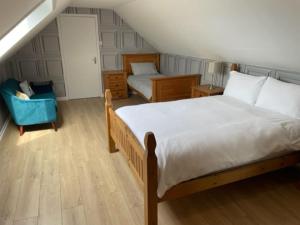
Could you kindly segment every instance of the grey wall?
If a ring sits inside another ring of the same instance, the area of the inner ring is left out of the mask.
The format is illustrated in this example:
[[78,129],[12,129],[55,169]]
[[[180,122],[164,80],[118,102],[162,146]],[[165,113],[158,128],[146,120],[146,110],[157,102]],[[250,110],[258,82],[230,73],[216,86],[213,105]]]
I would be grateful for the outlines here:
[[56,20],[54,20],[43,30],[39,33],[27,44],[16,53],[10,60],[10,68],[15,78],[19,80],[24,80],[26,79],[32,81],[53,80],[54,84],[54,89],[58,96],[65,96],[65,90],[63,73],[61,57],[59,44],[58,31]]
[[[4,124],[8,116],[8,113],[5,105],[3,100],[1,96],[0,97],[0,131],[1,131]],[[3,63],[0,63],[0,84],[8,78],[9,78],[9,74],[10,75],[7,69],[7,64],[5,62],[1,62]]]
[[121,53],[134,53],[145,52],[149,53],[154,52],[158,52],[150,45],[136,32],[120,17],[113,11],[108,9],[100,9],[80,8],[70,7],[65,10],[65,13],[82,14],[93,14],[97,15],[99,28],[99,37],[102,44],[100,49],[101,59],[101,64],[102,70],[122,69],[122,60]]
[[[66,95],[65,88],[61,56],[59,44],[59,39],[57,21],[54,20],[43,30],[37,35],[26,45],[15,54],[10,60],[10,68],[15,78],[21,80],[25,80],[25,79],[34,81],[47,80],[54,80],[54,88],[57,96],[62,97]],[[101,9],[80,8],[70,7],[65,10],[65,13],[84,14],[94,14],[98,16],[99,36],[102,46],[100,45],[101,61],[102,70],[122,69],[121,53],[153,52],[157,51],[151,46],[137,33],[128,26],[113,10]]]
[[[165,74],[202,74],[202,84],[211,84],[211,77],[207,73],[208,62],[212,60],[176,55],[168,54],[161,54],[161,72]],[[259,76],[271,76],[280,80],[288,82],[295,83],[300,85],[300,73],[289,71],[279,70],[270,68],[251,65],[245,64],[240,64],[240,71],[244,73]],[[225,86],[227,82],[230,70],[231,62],[224,62],[221,69],[220,73],[216,75],[214,85],[221,86]]]

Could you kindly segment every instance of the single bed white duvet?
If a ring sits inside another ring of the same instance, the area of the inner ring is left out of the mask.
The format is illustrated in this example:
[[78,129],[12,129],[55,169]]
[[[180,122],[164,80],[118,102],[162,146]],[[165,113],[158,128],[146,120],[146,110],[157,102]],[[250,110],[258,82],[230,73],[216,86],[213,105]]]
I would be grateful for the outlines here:
[[151,99],[152,95],[152,83],[151,78],[154,77],[166,77],[166,75],[156,74],[154,75],[130,75],[127,80],[127,83],[136,90],[142,94],[149,100]]
[[274,112],[264,110],[251,106],[229,97],[223,96],[208,97],[176,101],[164,103],[155,103],[123,107],[116,110],[117,115],[126,123],[136,136],[140,143],[144,146],[143,142],[145,133],[149,131],[154,132],[157,143],[156,153],[158,160],[159,171],[158,190],[158,196],[162,197],[167,190],[178,183],[214,172],[242,165],[267,158],[273,157],[300,149],[300,121]]

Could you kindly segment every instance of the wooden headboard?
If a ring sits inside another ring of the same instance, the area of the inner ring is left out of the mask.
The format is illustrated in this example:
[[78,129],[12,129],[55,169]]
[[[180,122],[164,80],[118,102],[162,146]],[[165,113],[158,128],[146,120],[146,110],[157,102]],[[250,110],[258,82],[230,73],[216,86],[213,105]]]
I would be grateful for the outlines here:
[[238,71],[236,72],[240,71],[238,69],[238,64],[233,63],[231,66],[231,71]]
[[156,66],[158,73],[160,69],[160,54],[156,53],[157,54],[124,54],[122,55],[123,59],[123,71],[127,73],[127,76],[132,74],[132,71],[130,63],[134,63],[139,62],[139,63],[146,62],[153,62]]

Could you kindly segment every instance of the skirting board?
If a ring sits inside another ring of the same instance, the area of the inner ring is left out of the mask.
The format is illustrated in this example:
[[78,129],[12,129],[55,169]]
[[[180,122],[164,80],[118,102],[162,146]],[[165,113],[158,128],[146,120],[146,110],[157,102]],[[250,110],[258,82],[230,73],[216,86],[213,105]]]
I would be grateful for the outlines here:
[[0,141],[1,141],[4,135],[10,121],[11,117],[9,115],[5,122],[0,132]]
[[68,99],[68,97],[64,96],[66,97],[57,97],[57,101],[67,101]]

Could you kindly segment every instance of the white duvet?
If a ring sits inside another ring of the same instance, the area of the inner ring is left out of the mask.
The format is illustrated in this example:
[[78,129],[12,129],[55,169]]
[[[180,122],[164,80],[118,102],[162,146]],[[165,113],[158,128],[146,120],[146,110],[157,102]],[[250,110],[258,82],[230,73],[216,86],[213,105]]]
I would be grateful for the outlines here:
[[274,112],[264,110],[251,106],[229,97],[221,96],[214,96],[212,97],[200,98],[176,101],[164,103],[153,103],[119,108],[116,112],[129,127],[137,137],[140,143],[144,146],[143,142],[145,133],[149,131],[154,132],[157,143],[156,154],[158,159],[159,175],[158,196],[162,197],[167,190],[178,183],[214,172],[242,165],[266,158],[270,158],[296,150],[300,150],[300,121]]
[[130,75],[127,80],[127,83],[136,90],[138,91],[142,94],[149,100],[151,99],[152,95],[152,83],[151,78],[156,77],[166,77],[166,75],[156,74],[154,75]]

